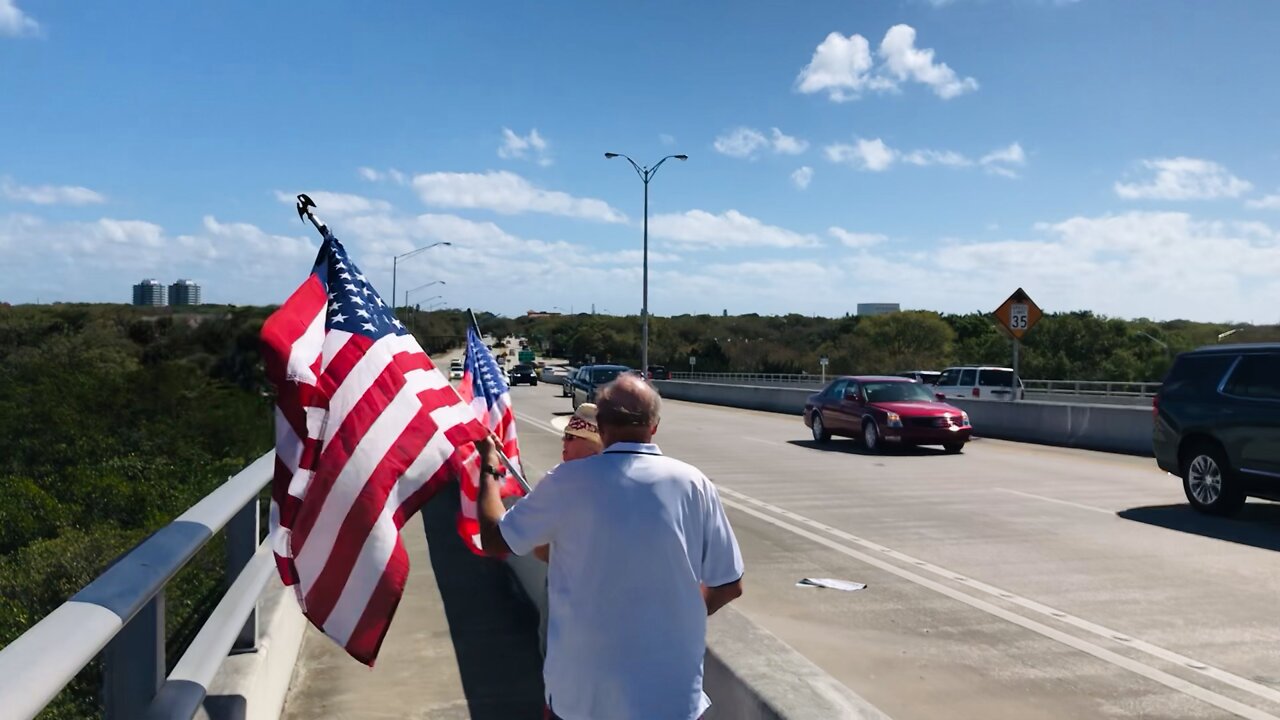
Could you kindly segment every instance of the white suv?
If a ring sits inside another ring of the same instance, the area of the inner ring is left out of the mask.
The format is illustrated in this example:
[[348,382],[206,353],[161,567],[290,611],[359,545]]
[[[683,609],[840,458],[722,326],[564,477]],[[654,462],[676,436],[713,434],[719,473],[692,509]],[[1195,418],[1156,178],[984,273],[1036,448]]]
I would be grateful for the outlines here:
[[463,377],[464,366],[463,365],[463,360],[455,359],[450,363],[449,379],[459,379]]
[[[1013,368],[990,366],[964,366],[947,368],[938,380],[934,388],[935,392],[948,398],[1012,400],[1025,398],[1025,391],[1021,378],[1015,378]],[[1016,396],[1014,391],[1015,385],[1017,389]]]

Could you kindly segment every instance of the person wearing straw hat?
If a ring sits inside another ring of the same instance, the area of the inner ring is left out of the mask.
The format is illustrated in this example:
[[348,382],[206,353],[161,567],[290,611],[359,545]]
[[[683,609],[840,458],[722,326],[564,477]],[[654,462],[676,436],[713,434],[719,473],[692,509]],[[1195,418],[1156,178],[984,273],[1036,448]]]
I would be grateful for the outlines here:
[[[557,416],[551,420],[551,426],[562,433],[562,462],[567,462],[597,455],[603,451],[603,445],[600,437],[596,420],[597,406],[591,403],[582,403],[571,416]],[[536,546],[532,554],[544,562],[549,562],[550,554],[550,544]]]
[[551,419],[551,425],[562,434],[562,461],[567,462],[592,456],[602,452],[603,447],[596,420],[597,406],[591,403],[582,403],[571,416],[561,416]]

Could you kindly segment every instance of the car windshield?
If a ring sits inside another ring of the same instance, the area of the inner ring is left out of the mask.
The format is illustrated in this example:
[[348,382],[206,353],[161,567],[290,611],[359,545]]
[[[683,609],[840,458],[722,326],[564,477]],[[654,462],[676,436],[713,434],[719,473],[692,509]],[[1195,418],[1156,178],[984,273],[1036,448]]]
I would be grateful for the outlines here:
[[514,367],[514,371],[520,372],[532,370],[532,366],[525,364],[519,364]]
[[591,372],[591,381],[595,384],[602,384],[610,382],[618,376],[622,370],[614,368],[612,369],[596,369]]
[[934,397],[926,387],[916,382],[872,382],[863,384],[868,402],[934,401]]

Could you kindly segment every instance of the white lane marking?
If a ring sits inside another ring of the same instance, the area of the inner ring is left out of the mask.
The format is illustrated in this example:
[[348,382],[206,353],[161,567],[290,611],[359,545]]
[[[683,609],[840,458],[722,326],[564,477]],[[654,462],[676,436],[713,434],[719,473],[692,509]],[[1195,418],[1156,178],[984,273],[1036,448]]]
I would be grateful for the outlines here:
[[514,412],[517,419],[530,424],[537,428],[558,436],[562,435],[561,431],[557,430],[548,423],[544,421],[531,417],[519,412]]
[[1021,496],[1078,508],[1109,515],[1115,516],[1115,512],[1097,507],[1074,502],[1012,489],[1004,488],[993,488],[996,490]]
[[784,443],[776,441],[746,436],[742,436],[741,439],[750,441],[762,444],[775,445],[780,445]]
[[718,486],[724,503],[781,528],[983,611],[1028,629],[1246,718],[1280,720],[1274,716],[1104,648],[945,585],[767,514],[764,510],[803,520],[809,526],[910,564],[946,579],[961,582],[966,586],[1104,638],[1186,668],[1197,673],[1270,701],[1280,702],[1280,691],[1147,642],[1135,639],[1124,634],[943,568],[791,512],[723,486]]

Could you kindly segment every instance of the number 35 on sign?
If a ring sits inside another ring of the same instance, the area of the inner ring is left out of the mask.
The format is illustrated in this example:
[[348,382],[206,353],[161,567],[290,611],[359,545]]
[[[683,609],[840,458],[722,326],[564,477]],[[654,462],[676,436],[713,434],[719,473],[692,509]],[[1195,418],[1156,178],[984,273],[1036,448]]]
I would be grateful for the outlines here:
[[1020,287],[994,313],[1002,326],[1014,337],[1019,339],[1036,324],[1043,314],[1041,310]]

